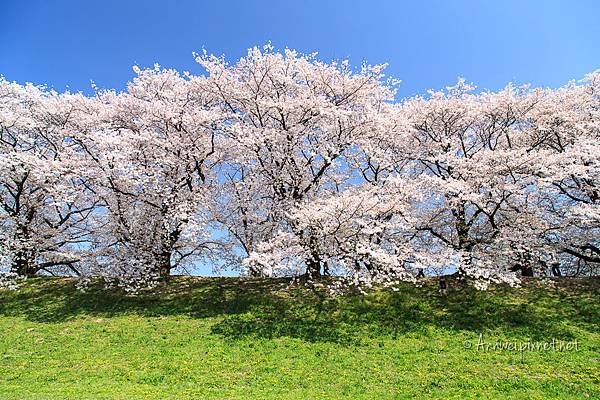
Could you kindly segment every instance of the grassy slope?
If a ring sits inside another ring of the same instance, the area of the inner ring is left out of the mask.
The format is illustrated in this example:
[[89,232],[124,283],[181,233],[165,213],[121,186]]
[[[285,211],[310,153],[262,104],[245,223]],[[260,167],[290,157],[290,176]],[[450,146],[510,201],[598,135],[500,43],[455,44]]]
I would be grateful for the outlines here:
[[[370,295],[325,298],[305,289],[286,290],[284,281],[190,278],[177,277],[151,294],[130,298],[118,292],[94,289],[86,293],[77,292],[71,279],[32,278],[19,292],[0,291],[0,399],[196,399],[200,398],[299,399],[510,398],[514,399],[579,398],[600,398],[600,280],[567,279],[548,286],[532,280],[519,289],[499,288],[486,292],[458,288],[454,282],[446,299],[438,295],[433,282],[419,289],[405,284],[398,292],[377,292]],[[579,340],[581,350],[566,352],[526,352],[522,361],[518,351],[478,351],[475,346],[481,332],[486,341],[514,340],[521,341]],[[469,341],[474,347],[465,349],[464,341]]]

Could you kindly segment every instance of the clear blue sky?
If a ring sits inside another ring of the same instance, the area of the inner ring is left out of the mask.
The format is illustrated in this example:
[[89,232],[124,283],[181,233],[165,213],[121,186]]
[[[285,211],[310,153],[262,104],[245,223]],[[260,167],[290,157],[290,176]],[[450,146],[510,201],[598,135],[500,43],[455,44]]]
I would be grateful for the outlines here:
[[91,79],[100,87],[121,89],[133,75],[131,65],[150,66],[156,62],[163,66],[200,73],[190,54],[204,47],[210,52],[224,54],[230,59],[238,59],[248,47],[270,41],[278,48],[288,47],[307,52],[318,51],[323,59],[348,57],[355,66],[366,60],[372,63],[389,62],[389,74],[402,80],[400,95],[406,96],[453,83],[457,76],[463,76],[481,88],[498,89],[511,80],[546,86],[557,86],[600,67],[600,1],[410,1],[261,1],[129,1],[125,0],[69,1],[0,0],[0,73],[10,80],[47,85],[61,91],[67,87],[89,93]]

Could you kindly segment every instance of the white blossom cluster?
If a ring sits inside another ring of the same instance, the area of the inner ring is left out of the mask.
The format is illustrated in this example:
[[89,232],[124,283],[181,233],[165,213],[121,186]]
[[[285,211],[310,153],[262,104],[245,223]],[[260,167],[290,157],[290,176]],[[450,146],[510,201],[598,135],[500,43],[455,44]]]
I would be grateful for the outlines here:
[[17,290],[22,282],[26,278],[14,272],[4,272],[0,271],[0,289],[11,290]]

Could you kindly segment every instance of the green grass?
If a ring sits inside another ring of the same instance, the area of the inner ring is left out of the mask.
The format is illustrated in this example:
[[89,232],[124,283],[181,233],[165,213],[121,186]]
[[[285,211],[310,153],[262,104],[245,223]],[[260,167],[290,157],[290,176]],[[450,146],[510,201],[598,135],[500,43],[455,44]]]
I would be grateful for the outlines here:
[[[309,289],[288,289],[286,280],[243,280],[235,278],[175,278],[151,292],[134,298],[116,290],[103,290],[97,286],[85,293],[77,291],[71,278],[32,278],[18,292],[0,291],[0,399],[325,399],[500,398],[523,399],[600,399],[600,279],[564,279],[549,285],[531,279],[518,289],[500,287],[481,293],[451,281],[448,296],[439,296],[433,281],[420,288],[402,284],[398,292],[377,291],[367,296],[353,295],[329,298]],[[480,351],[476,346],[480,333],[486,342],[578,340],[579,351]],[[465,340],[473,347],[465,348]]]

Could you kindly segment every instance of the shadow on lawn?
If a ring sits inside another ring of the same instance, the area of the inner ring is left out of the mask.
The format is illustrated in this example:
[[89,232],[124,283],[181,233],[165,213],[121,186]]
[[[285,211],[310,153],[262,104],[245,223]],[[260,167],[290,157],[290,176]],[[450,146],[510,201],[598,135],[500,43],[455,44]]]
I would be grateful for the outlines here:
[[22,316],[32,321],[49,323],[66,321],[83,316],[100,316],[107,317],[130,314],[148,317],[185,315],[194,318],[215,318],[211,332],[233,340],[250,336],[264,338],[291,337],[312,341],[355,344],[366,338],[394,337],[409,332],[427,335],[430,328],[441,328],[479,333],[494,329],[505,336],[517,335],[535,340],[556,338],[564,340],[573,339],[575,326],[593,331],[600,330],[600,279],[564,279],[557,282],[556,287],[540,285],[539,280],[529,279],[521,289],[499,287],[482,293],[453,280],[448,296],[440,297],[436,290],[436,282],[432,281],[420,288],[403,284],[398,292],[380,291],[367,296],[349,295],[332,298],[315,291],[294,287],[287,289],[289,281],[281,279],[195,278],[175,277],[150,293],[137,296],[125,296],[120,290],[106,290],[97,285],[84,293],[77,290],[72,279],[36,278],[27,283],[23,289],[16,292],[0,291],[0,316]]

